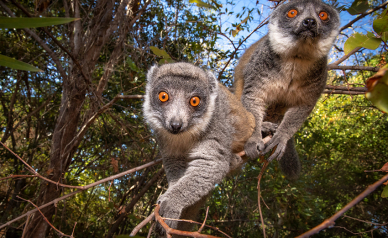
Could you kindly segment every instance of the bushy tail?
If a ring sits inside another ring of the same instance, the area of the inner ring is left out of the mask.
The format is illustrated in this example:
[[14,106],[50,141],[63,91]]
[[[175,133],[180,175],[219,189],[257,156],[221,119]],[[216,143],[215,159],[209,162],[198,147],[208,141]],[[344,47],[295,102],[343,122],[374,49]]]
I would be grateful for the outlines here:
[[299,176],[301,171],[301,165],[294,143],[294,138],[291,138],[287,143],[287,145],[285,153],[281,159],[279,161],[279,165],[281,170],[286,177],[286,178],[290,180],[294,180],[298,179]]

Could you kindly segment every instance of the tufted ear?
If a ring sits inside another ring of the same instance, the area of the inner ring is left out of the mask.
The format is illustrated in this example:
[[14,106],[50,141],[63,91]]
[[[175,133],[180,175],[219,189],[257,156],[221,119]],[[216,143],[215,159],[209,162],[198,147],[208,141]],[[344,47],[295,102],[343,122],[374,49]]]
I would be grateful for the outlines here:
[[206,72],[208,79],[210,92],[213,93],[218,91],[218,81],[214,75],[213,73],[208,71],[209,72]]
[[148,83],[152,82],[152,81],[156,75],[158,71],[159,68],[158,68],[157,64],[156,64],[152,66],[149,70],[147,74],[147,81]]

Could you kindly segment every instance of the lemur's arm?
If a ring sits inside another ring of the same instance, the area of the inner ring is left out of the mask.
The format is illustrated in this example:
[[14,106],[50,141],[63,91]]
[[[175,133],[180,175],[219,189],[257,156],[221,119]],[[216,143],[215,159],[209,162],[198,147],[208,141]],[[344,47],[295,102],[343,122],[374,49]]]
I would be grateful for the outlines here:
[[[160,210],[160,215],[164,217],[177,219],[181,218],[187,208],[193,209],[192,206],[197,204],[209,194],[214,188],[216,184],[220,183],[229,171],[230,166],[229,161],[234,160],[236,155],[231,153],[230,148],[224,147],[219,141],[215,140],[207,140],[197,145],[192,151],[189,156],[189,161],[182,177],[171,186],[169,186],[168,190],[162,195],[158,201],[161,207]],[[167,225],[174,229],[178,228],[178,221],[166,221]],[[166,168],[166,171],[172,172],[170,168]]]

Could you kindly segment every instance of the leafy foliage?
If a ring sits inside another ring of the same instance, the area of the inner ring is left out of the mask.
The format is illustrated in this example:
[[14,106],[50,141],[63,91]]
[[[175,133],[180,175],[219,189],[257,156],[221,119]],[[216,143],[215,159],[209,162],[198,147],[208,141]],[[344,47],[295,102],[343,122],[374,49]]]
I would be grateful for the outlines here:
[[[122,1],[116,2],[109,11],[109,1],[79,0],[80,21],[48,28],[55,38],[79,60],[82,72],[74,59],[40,29],[32,29],[55,54],[60,64],[33,39],[21,29],[8,28],[0,31],[0,52],[10,57],[33,63],[41,69],[40,73],[22,71],[0,66],[0,140],[5,143],[43,176],[50,177],[53,172],[52,162],[58,123],[62,116],[60,109],[71,105],[64,103],[71,93],[80,90],[73,98],[84,101],[79,105],[74,138],[93,116],[97,115],[72,151],[71,156],[62,159],[59,167],[64,166],[59,182],[76,186],[85,185],[144,164],[156,158],[158,147],[142,117],[142,99],[117,100],[108,110],[98,114],[100,110],[118,95],[144,95],[145,76],[152,64],[186,61],[216,72],[226,68],[219,77],[226,86],[232,85],[234,65],[242,50],[235,54],[230,42],[237,45],[243,41],[250,29],[254,29],[270,12],[274,4],[265,2],[242,6],[234,1],[179,1],[169,0],[145,2],[141,1],[128,1],[127,12],[140,13],[143,6],[146,10],[135,20],[131,18],[121,22],[103,43],[101,50],[93,53],[96,60],[88,65],[82,60],[88,49],[84,49],[77,55],[77,35],[73,32],[89,33],[95,25],[98,33],[90,38],[79,38],[82,46],[98,41],[103,33],[101,26],[107,19],[102,16],[113,16]],[[269,164],[261,181],[262,209],[267,233],[272,237],[295,237],[317,225],[343,207],[370,184],[381,178],[382,172],[363,172],[367,170],[379,170],[388,160],[388,118],[373,98],[385,101],[387,93],[379,94],[376,86],[372,93],[371,102],[361,95],[324,95],[305,124],[295,136],[298,151],[303,162],[303,174],[297,182],[287,181],[280,172],[276,162]],[[49,219],[54,226],[66,234],[72,234],[75,222],[75,237],[127,237],[131,230],[152,212],[154,203],[168,186],[163,175],[154,183],[148,184],[161,167],[155,166],[95,187],[57,203]],[[207,203],[210,208],[207,224],[217,227],[234,237],[263,237],[259,211],[257,207],[257,178],[262,166],[259,161],[249,161],[239,174],[235,174],[216,186]],[[386,55],[387,10],[381,9],[357,23],[338,38],[330,58],[334,61],[356,47],[365,47],[348,59],[343,65],[382,67],[387,64]],[[319,233],[315,237],[355,237],[354,233],[361,233],[363,237],[387,237],[388,186],[380,188],[336,221],[336,226]],[[0,180],[0,225],[5,223],[32,209],[31,205],[18,199],[17,195],[38,204],[48,183],[36,178]],[[72,1],[24,1],[17,1],[36,17],[78,17]],[[373,74],[367,71],[346,70],[346,75],[330,70],[328,84],[351,87],[363,85]],[[13,174],[29,174],[22,163],[0,145],[0,179]],[[345,18],[354,19],[349,13],[359,14],[380,4],[376,1],[357,0],[353,2],[331,1],[334,6],[348,10],[341,13]],[[22,236],[24,218],[7,227],[7,236]],[[25,13],[10,1],[7,5],[19,18]],[[75,190],[58,186],[57,190],[62,196]],[[146,237],[150,223],[138,232],[139,237]],[[57,232],[47,229],[46,237],[60,237]],[[95,92],[105,80],[106,84],[100,95]],[[119,41],[124,28],[128,29],[123,41]],[[220,235],[212,230],[204,230],[206,234]],[[64,77],[58,70],[61,65],[66,73]],[[124,23],[133,21],[133,25],[122,27]],[[71,91],[64,91],[69,85],[74,86]],[[122,54],[115,54],[117,48],[122,50]],[[204,208],[199,219],[204,219]],[[69,82],[71,76],[78,80]],[[111,65],[110,59],[118,59]],[[110,69],[112,74],[105,78]]]

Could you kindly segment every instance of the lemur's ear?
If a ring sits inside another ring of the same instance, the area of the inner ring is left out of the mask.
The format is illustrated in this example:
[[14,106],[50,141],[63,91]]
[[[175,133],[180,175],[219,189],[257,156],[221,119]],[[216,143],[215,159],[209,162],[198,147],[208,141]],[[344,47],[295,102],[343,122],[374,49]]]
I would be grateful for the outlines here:
[[206,72],[208,79],[210,92],[213,93],[218,91],[218,81],[214,75],[213,73],[208,71],[209,72]]
[[155,65],[157,64],[153,65],[150,69],[147,74],[147,82],[150,83],[154,78],[157,73],[158,69],[159,69],[157,65]]

